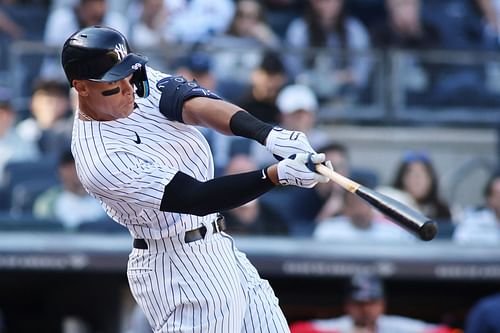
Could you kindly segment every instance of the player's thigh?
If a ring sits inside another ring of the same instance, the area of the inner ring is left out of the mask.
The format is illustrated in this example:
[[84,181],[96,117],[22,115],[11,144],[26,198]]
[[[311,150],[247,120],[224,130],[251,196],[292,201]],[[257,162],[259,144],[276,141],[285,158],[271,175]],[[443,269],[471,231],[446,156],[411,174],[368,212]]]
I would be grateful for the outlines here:
[[279,305],[279,301],[267,280],[260,278],[256,269],[247,258],[245,254],[236,249],[234,249],[235,254],[241,274],[240,278],[245,286],[247,303],[244,321],[244,327],[241,332],[248,333],[278,333],[289,332],[287,321]]
[[243,291],[239,282],[238,269],[230,244],[227,240],[219,240],[214,239],[207,241],[194,242],[185,246],[179,247],[168,253],[144,254],[135,258],[130,257],[128,274],[132,293],[145,313],[155,332],[237,332],[241,329],[246,306],[246,302]]

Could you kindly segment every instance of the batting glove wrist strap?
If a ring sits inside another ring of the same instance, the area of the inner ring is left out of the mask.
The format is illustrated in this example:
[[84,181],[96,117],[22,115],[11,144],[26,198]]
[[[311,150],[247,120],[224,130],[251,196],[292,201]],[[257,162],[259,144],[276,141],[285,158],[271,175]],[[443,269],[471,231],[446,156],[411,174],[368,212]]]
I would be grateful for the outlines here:
[[[290,156],[290,158],[284,159],[277,164],[277,171],[280,184],[284,186],[291,185],[309,188],[314,187],[319,182],[329,182],[328,178],[309,169],[307,165],[309,154],[305,153],[300,153]],[[316,164],[325,162],[325,154],[312,154],[310,159]]]
[[294,154],[303,153],[315,153],[314,149],[311,146],[306,136],[303,132],[297,131],[292,131],[288,130],[278,127],[274,127],[269,133],[267,137],[265,147],[269,151],[279,160],[286,158]]

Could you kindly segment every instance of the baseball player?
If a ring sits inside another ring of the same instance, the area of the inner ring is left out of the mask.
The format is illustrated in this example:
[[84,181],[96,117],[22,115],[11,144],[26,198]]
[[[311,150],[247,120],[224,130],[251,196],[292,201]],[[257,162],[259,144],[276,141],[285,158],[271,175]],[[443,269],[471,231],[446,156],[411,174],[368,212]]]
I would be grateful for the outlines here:
[[[146,66],[147,58],[131,52],[124,35],[110,28],[94,26],[82,29],[67,39],[62,49],[62,65],[70,84],[78,94],[78,106],[73,129],[72,148],[79,177],[86,190],[99,200],[109,216],[128,228],[134,240],[128,263],[127,276],[133,296],[144,312],[154,332],[206,332],[223,333],[248,332],[288,332],[287,323],[268,282],[262,279],[243,253],[236,248],[231,237],[223,232],[224,222],[217,212],[238,206],[254,199],[279,184],[309,187],[329,180],[307,168],[308,156],[313,163],[324,163],[324,154],[316,154],[303,133],[273,127],[256,119],[246,112],[192,81],[162,73]],[[213,179],[213,162],[209,145],[194,125],[210,127],[229,135],[237,135],[257,140],[282,161],[261,170]]]

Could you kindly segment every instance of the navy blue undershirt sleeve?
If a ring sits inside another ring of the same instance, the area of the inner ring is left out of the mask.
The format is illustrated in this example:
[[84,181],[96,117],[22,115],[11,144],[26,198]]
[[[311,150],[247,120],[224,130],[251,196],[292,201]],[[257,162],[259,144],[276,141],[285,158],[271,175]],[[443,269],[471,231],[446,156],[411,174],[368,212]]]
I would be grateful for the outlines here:
[[263,170],[219,177],[205,182],[200,182],[194,178],[179,171],[165,187],[164,193],[159,210],[177,213],[184,213],[202,216],[209,214],[234,208],[253,200],[263,194],[272,189],[275,185],[264,175]]

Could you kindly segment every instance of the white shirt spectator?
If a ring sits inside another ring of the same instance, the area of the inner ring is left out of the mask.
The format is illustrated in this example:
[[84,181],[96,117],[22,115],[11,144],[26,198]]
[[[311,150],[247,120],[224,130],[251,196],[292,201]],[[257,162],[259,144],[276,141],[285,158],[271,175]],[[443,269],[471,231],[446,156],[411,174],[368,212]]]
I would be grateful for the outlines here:
[[400,242],[409,241],[416,239],[399,227],[387,221],[373,220],[370,226],[366,228],[362,228],[356,227],[345,215],[333,218],[327,219],[320,223],[314,230],[313,237],[318,240],[357,242],[374,242],[381,241],[385,242],[389,241]]
[[[422,321],[410,318],[390,315],[381,315],[377,320],[377,333],[420,333],[429,332],[430,328],[435,330],[436,326]],[[351,317],[347,316],[343,316],[338,318],[333,319],[315,320],[311,322],[311,326],[318,332],[333,332],[346,333],[355,332],[356,328]]]
[[486,208],[477,211],[467,212],[462,222],[459,223],[456,228],[453,235],[453,241],[460,244],[494,245],[500,245],[500,222],[494,213],[491,209]]
[[[50,46],[61,47],[67,38],[79,29],[78,20],[73,7],[62,7],[56,9],[50,13],[47,22],[44,35],[44,42]],[[114,28],[126,36],[128,32],[128,24],[126,18],[117,12],[108,11],[103,20],[103,25]]]
[[0,137],[0,185],[3,180],[3,171],[6,165],[10,162],[30,160],[34,160],[39,157],[39,152],[36,146],[33,142],[22,139],[15,130],[11,129],[2,137]]
[[89,195],[80,196],[64,190],[57,199],[54,208],[54,214],[57,220],[61,221],[66,228],[70,230],[74,229],[83,222],[90,221],[95,221],[106,217],[105,211],[102,208],[99,201]]
[[[370,47],[370,38],[367,31],[360,21],[352,17],[348,17],[345,24],[346,34],[346,45],[342,45],[339,36],[333,33],[328,36],[326,47],[339,50],[343,48],[347,50],[359,51],[368,50]],[[304,19],[298,18],[291,22],[285,37],[286,44],[297,49],[306,49],[309,45],[309,34],[308,27]],[[356,82],[362,83],[366,81],[370,70],[370,63],[366,58],[360,57],[356,57],[351,60],[352,67]],[[299,71],[302,70],[302,66],[296,62],[293,58],[290,58],[289,68]]]
[[[164,40],[175,43],[191,43],[208,41],[207,39],[225,31],[229,25],[234,15],[235,6],[232,0],[169,0],[164,2],[168,16],[164,30]],[[139,19],[142,8],[142,3],[137,1],[130,4],[128,12],[130,17],[136,21]]]
[[[48,16],[44,34],[44,43],[49,46],[53,47],[62,48],[65,40],[75,32],[80,29],[79,23],[74,7],[70,6],[64,6],[53,10]],[[58,57],[56,58],[45,58],[41,68],[40,76],[47,79],[65,79],[65,77]],[[103,19],[102,25],[108,26],[116,29],[126,36],[128,35],[129,27],[128,23],[125,17],[118,13],[108,10]]]

